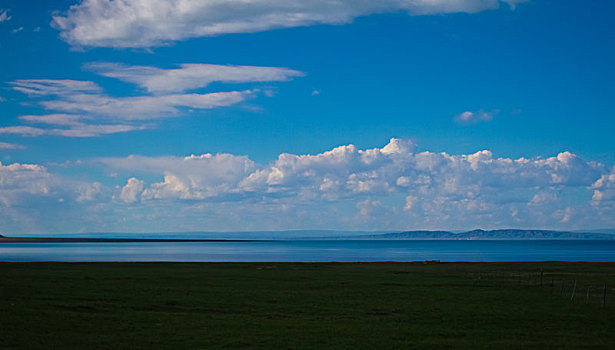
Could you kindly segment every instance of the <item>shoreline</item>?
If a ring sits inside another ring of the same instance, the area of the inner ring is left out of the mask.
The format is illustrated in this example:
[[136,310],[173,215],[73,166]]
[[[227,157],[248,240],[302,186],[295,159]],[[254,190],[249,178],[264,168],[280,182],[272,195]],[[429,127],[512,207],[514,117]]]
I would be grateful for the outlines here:
[[568,261],[558,260],[536,261],[433,261],[429,260],[425,261],[421,260],[411,261],[368,261],[364,262],[360,261],[262,261],[56,261],[52,260],[46,261],[4,261],[0,260],[0,265],[5,264],[72,264],[76,265],[83,264],[90,264],[94,265],[101,264],[105,265],[112,264],[123,264],[132,265],[136,264],[159,265],[190,265],[194,264],[213,265],[271,265],[275,267],[277,265],[286,266],[293,265],[306,266],[313,265],[317,266],[324,265],[467,265],[543,265],[547,266],[552,265],[615,265],[615,261]]
[[0,244],[5,243],[149,243],[168,243],[191,242],[261,242],[270,241],[268,240],[232,239],[164,239],[146,238],[142,239],[136,238],[65,238],[57,237],[59,238],[45,237],[0,237]]

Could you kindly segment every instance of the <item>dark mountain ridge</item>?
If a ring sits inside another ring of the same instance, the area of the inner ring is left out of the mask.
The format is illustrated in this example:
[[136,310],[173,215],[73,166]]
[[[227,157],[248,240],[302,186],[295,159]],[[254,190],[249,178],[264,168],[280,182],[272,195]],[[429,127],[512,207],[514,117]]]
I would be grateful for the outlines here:
[[249,241],[272,240],[611,240],[615,239],[615,233],[572,231],[565,231],[526,229],[502,229],[488,230],[477,229],[463,232],[455,232],[440,230],[423,230],[390,232],[384,231],[369,232],[365,231],[342,231],[310,230],[278,231],[228,232],[192,232],[170,233],[100,233],[49,235],[45,237],[38,237],[29,235],[15,236],[0,236],[0,243],[14,242],[18,240],[32,242],[39,240],[59,242],[64,241],[132,241],[136,242],[143,241]]
[[353,237],[357,239],[404,239],[409,240],[413,239],[420,240],[440,239],[447,240],[543,240],[547,239],[576,240],[610,240],[615,239],[615,235],[606,233],[579,232],[542,230],[504,229],[488,230],[476,229],[474,230],[454,233],[449,231],[429,231],[425,230],[396,232]]

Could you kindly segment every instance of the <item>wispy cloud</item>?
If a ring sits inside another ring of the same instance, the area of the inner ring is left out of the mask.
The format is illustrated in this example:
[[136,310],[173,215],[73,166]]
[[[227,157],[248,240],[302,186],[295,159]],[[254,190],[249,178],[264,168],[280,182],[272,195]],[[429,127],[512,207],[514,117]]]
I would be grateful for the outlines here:
[[49,95],[64,96],[69,96],[74,94],[89,93],[101,93],[102,89],[95,83],[90,81],[64,80],[40,79],[28,79],[24,80],[17,80],[10,83],[12,89],[21,92],[30,96],[45,96]]
[[8,10],[4,10],[0,9],[0,23],[5,22],[11,20],[12,17],[8,15]]
[[264,82],[277,81],[287,81],[295,77],[304,76],[302,72],[286,68],[272,67],[244,66],[201,64],[181,64],[180,68],[170,69],[162,69],[150,66],[131,66],[115,63],[92,63],[84,65],[86,69],[91,70],[103,76],[110,77],[137,84],[149,92],[158,94],[163,93],[183,92],[205,87],[213,82],[232,83]]
[[76,137],[94,137],[103,135],[133,131],[146,129],[148,127],[141,125],[105,124],[96,124],[96,125],[80,123],[76,123],[64,128],[46,128],[23,126],[1,127],[0,130],[0,134],[16,134],[24,136],[41,136],[48,135],[53,136]]
[[26,148],[25,146],[17,144],[2,142],[0,142],[0,150],[21,150]]
[[233,105],[243,101],[255,94],[256,90],[245,90],[241,91],[218,92],[205,94],[180,94],[149,96],[125,97],[113,97],[102,94],[77,94],[66,96],[62,99],[48,100],[39,102],[48,110],[101,116],[108,119],[119,120],[147,120],[172,117],[179,115],[179,107],[187,107],[197,109],[209,109]]
[[0,127],[0,134],[14,134],[26,136],[40,136],[46,134],[46,130],[38,128],[26,126],[11,126],[7,127]]
[[294,77],[303,76],[302,72],[285,68],[244,66],[228,66],[201,64],[185,64],[176,69],[164,69],[146,66],[131,66],[114,63],[96,63],[85,66],[104,76],[111,77],[137,84],[147,90],[150,94],[138,96],[122,97],[108,96],[99,85],[92,81],[40,79],[24,79],[10,82],[12,89],[26,94],[47,110],[50,114],[21,116],[20,120],[29,124],[50,125],[55,127],[12,126],[0,128],[0,134],[18,134],[26,136],[36,136],[49,135],[71,137],[91,137],[109,134],[141,130],[153,127],[152,120],[181,116],[184,108],[199,110],[205,110],[235,105],[259,94],[261,90],[257,88],[241,90],[204,93],[190,93],[189,91],[204,87],[212,82],[233,83],[252,83],[270,81],[288,81]]
[[473,13],[496,8],[502,3],[507,3],[513,7],[524,0],[445,0],[411,1],[387,0],[376,1],[364,0],[359,1],[351,0],[330,1],[326,0],[303,1],[299,0],[257,0],[248,2],[221,0],[185,1],[161,0],[154,2],[146,0],[119,1],[103,0],[86,0],[72,7],[65,13],[53,17],[53,26],[61,31],[60,37],[74,46],[129,47],[150,47],[195,37],[212,36],[233,33],[246,33],[264,31],[279,28],[286,28],[319,24],[342,24],[352,22],[355,18],[376,13],[386,13],[404,11],[412,15],[423,15],[453,13],[458,12]]

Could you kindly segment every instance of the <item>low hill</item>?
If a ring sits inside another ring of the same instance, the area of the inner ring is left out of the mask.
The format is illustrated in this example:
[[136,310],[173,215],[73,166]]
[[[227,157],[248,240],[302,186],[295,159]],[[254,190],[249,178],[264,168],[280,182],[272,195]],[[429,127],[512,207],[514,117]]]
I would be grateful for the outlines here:
[[529,240],[533,239],[538,240],[552,239],[569,240],[588,240],[610,240],[615,239],[615,234],[601,233],[573,232],[565,231],[539,230],[505,229],[489,230],[476,229],[469,231],[456,233],[447,231],[428,231],[424,230],[418,231],[410,231],[396,232],[354,237],[357,239],[404,239],[409,240],[413,239],[420,240],[433,240],[437,239],[452,240]]

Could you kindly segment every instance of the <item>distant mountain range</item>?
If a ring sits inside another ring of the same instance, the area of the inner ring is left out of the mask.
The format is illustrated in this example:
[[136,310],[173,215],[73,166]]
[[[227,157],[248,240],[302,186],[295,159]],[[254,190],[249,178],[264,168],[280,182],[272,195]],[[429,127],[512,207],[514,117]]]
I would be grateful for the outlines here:
[[447,231],[410,231],[365,235],[351,237],[355,239],[420,240],[540,240],[551,239],[555,240],[559,239],[564,240],[610,240],[615,239],[615,234],[588,232],[580,232],[540,230],[505,229],[491,230],[487,230],[478,229],[469,231],[456,233]]
[[36,235],[10,235],[0,236],[0,240],[5,242],[17,238],[24,238],[28,240],[35,238],[51,238],[55,240],[62,238],[70,240],[144,240],[211,240],[559,240],[615,240],[615,230],[611,229],[580,231],[528,230],[520,229],[507,229],[487,230],[477,229],[463,232],[455,232],[438,230],[432,231],[427,230],[401,231],[394,232],[388,231],[352,231],[318,230],[259,231],[233,232],[187,232],[165,233],[85,233]]

